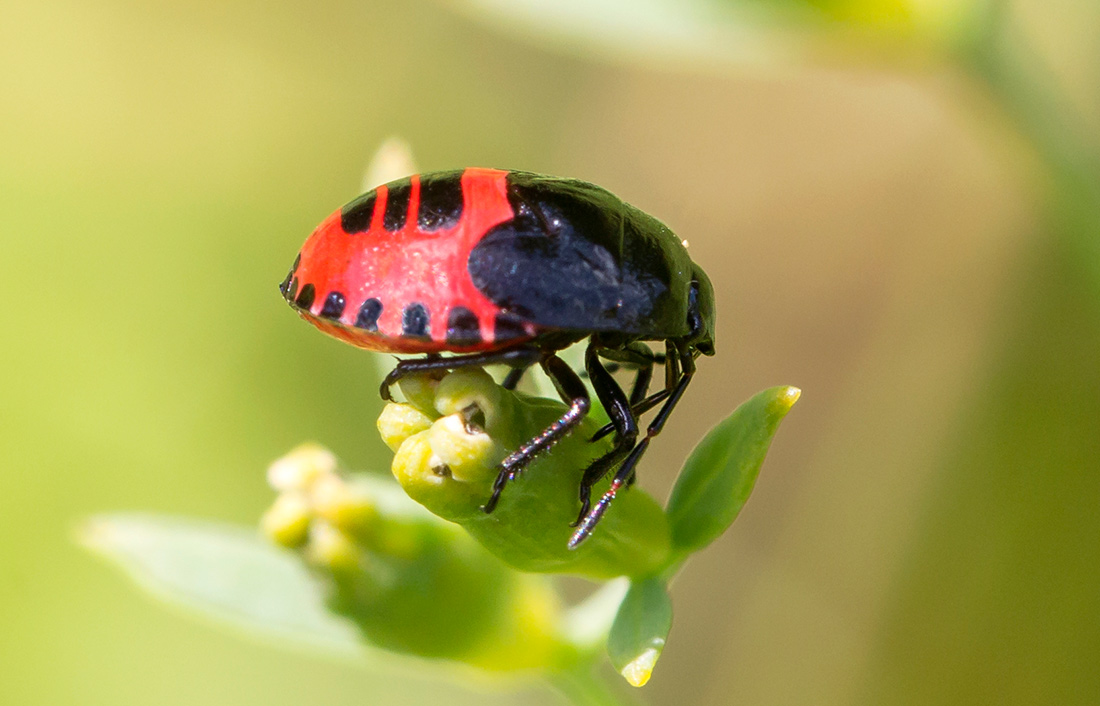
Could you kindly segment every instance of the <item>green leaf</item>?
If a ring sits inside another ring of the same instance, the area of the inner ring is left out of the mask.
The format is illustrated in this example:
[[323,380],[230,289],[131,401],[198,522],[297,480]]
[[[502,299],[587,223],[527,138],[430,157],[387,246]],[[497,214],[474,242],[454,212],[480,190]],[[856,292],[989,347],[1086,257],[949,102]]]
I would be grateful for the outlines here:
[[679,476],[670,498],[667,509],[675,552],[679,558],[703,548],[723,533],[735,519],[749,497],[770,444],[779,424],[800,396],[800,389],[781,385],[759,393],[743,404],[707,434],[692,452]]
[[633,583],[622,602],[612,625],[608,641],[608,653],[613,665],[632,686],[641,687],[648,681],[656,662],[662,651],[672,624],[672,609],[671,600],[663,582],[656,578],[648,578]]
[[119,566],[136,584],[155,597],[264,638],[297,643],[345,655],[363,655],[363,646],[355,629],[326,610],[320,588],[296,557],[267,543],[254,530],[222,524],[143,514],[120,514],[92,518],[79,530],[80,543]]

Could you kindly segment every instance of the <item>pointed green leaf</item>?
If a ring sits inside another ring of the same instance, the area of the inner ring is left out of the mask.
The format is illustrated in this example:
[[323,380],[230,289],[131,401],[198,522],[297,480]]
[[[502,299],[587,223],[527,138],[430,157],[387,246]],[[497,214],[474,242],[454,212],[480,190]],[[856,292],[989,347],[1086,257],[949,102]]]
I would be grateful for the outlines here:
[[296,557],[265,542],[255,530],[222,524],[151,515],[123,514],[91,518],[79,531],[79,540],[88,548],[119,566],[135,583],[155,597],[264,638],[291,641],[345,655],[362,655],[363,647],[356,630],[326,610],[319,587]]
[[664,583],[656,578],[648,578],[633,583],[622,602],[612,625],[608,641],[608,653],[613,665],[632,686],[642,687],[649,679],[656,662],[665,644],[672,622],[672,604]]
[[692,452],[679,476],[670,498],[667,509],[674,547],[680,558],[704,547],[723,533],[734,520],[749,497],[770,444],[779,424],[802,393],[797,387],[779,386],[759,393],[736,409],[732,414],[711,430]]

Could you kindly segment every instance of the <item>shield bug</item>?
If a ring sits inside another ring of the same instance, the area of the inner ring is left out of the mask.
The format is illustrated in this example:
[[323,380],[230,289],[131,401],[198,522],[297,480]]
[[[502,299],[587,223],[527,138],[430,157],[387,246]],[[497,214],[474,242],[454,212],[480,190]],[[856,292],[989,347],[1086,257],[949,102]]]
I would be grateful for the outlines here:
[[[611,421],[594,439],[613,434],[613,447],[587,466],[579,485],[580,510],[569,545],[574,548],[591,532],[619,490],[633,481],[636,465],[681,398],[695,372],[695,357],[714,354],[715,307],[711,282],[667,226],[596,185],[581,181],[517,171],[472,168],[413,176],[378,187],[331,214],[306,241],[279,291],[301,316],[326,333],[367,350],[428,355],[400,361],[380,386],[383,399],[390,399],[390,387],[405,375],[501,363],[513,367],[503,385],[513,389],[526,369],[537,364],[552,379],[568,409],[558,420],[503,459],[484,510],[491,513],[506,485],[534,459],[575,428],[590,408],[590,396],[581,378],[557,353],[565,347],[587,339],[584,368]],[[636,371],[629,395],[615,380],[604,361]],[[611,486],[593,507],[590,497],[592,485],[614,470]],[[648,393],[655,364],[664,363],[666,381],[659,391]],[[653,408],[660,408],[642,436],[637,418]],[[664,351],[654,352],[647,342],[663,343]]]

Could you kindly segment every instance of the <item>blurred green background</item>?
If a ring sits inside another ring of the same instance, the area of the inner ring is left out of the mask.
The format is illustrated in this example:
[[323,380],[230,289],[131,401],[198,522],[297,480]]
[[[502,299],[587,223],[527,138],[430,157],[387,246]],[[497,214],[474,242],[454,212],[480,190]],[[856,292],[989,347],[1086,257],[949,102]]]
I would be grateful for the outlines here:
[[689,448],[739,401],[767,385],[798,384],[805,393],[775,443],[753,498],[731,533],[690,565],[675,586],[676,627],[644,698],[656,704],[1085,704],[1100,701],[1100,216],[1096,136],[1100,134],[1100,8],[1095,2],[806,1],[695,3],[560,0],[182,2],[7,0],[0,11],[0,231],[8,302],[0,316],[0,704],[291,704],[551,703],[548,693],[436,682],[425,673],[366,668],[252,643],[153,605],[72,542],[73,529],[90,513],[133,508],[253,523],[272,497],[262,477],[266,463],[307,438],[329,445],[353,467],[385,469],[389,460],[375,434],[375,372],[364,356],[299,322],[275,291],[302,240],[319,220],[354,195],[374,149],[394,133],[410,141],[423,170],[475,165],[521,168],[594,180],[672,225],[716,283],[719,357],[702,361],[698,382],[643,465],[641,483],[663,498]]

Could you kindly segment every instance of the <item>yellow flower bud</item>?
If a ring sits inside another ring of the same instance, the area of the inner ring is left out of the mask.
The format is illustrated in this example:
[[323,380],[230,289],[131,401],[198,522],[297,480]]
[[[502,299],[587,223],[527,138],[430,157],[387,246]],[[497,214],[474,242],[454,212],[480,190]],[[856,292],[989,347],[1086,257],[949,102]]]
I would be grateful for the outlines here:
[[426,413],[432,413],[434,408],[433,403],[440,377],[429,373],[406,376],[397,382],[397,386],[406,400],[408,404]]
[[334,472],[337,467],[337,460],[331,452],[317,444],[307,443],[299,446],[270,465],[267,474],[268,483],[277,491],[305,490],[321,475]]
[[[491,430],[495,428],[501,405],[501,389],[489,374],[480,368],[461,368],[448,374],[439,382],[435,392],[434,409],[442,415],[462,414],[468,421],[474,413],[484,417],[483,428]],[[475,404],[477,408],[471,409]]]
[[431,429],[414,435],[405,440],[394,457],[391,469],[394,476],[407,494],[421,504],[427,504],[437,510],[449,509],[448,519],[473,514],[483,514],[479,508],[486,495],[485,484],[473,484],[453,478],[451,468],[433,451],[430,441]]
[[391,450],[396,452],[407,438],[430,427],[434,420],[412,405],[391,402],[386,405],[377,421],[377,427],[383,440]]
[[461,414],[452,414],[436,421],[428,432],[428,442],[432,452],[439,461],[446,466],[454,479],[461,482],[476,483],[494,478],[497,472],[496,463],[506,455],[496,442],[486,432],[468,429]]
[[264,534],[274,542],[284,547],[293,548],[301,546],[306,540],[311,519],[311,512],[307,498],[299,492],[289,491],[279,495],[271,507],[266,511],[261,520],[261,528]]
[[428,431],[422,431],[407,438],[400,446],[395,454],[391,468],[393,474],[408,493],[410,488],[442,485],[445,480],[441,462],[432,458],[434,454],[428,440]]
[[339,529],[327,522],[318,520],[312,523],[309,532],[308,543],[305,548],[305,557],[313,566],[324,567],[337,573],[354,571],[361,568],[361,555],[352,539]]
[[370,528],[377,516],[377,511],[367,490],[360,485],[348,482],[335,474],[322,477],[312,487],[310,496],[314,511],[319,517],[329,522],[339,529],[352,534],[359,535]]

